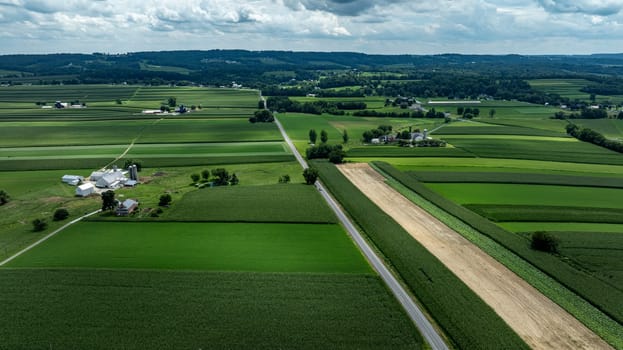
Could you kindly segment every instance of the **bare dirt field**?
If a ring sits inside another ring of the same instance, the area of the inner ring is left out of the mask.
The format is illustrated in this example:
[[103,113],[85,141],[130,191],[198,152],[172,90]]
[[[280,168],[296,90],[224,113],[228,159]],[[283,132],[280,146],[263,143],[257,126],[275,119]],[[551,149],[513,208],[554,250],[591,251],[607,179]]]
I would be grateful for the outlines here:
[[612,349],[609,345],[560,307],[501,264],[457,233],[398,193],[384,182],[384,178],[367,164],[348,164],[339,166],[340,171],[369,198],[389,215],[444,264],[491,307],[532,349]]

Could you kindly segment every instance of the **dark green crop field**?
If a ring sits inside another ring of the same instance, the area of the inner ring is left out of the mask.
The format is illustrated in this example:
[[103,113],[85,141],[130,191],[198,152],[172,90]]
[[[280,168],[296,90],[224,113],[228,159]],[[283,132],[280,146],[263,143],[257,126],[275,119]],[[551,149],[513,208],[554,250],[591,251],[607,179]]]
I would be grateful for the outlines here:
[[249,186],[245,187],[237,186],[206,188],[187,193],[181,200],[173,203],[172,209],[163,216],[163,220],[184,221],[221,221],[244,222],[281,222],[336,223],[337,219],[331,210],[323,203],[322,199],[314,187],[301,184],[277,184],[264,186]]
[[85,222],[74,225],[23,255],[10,262],[8,267],[69,268],[126,268],[225,271],[286,272],[370,273],[370,268],[342,229],[336,225],[209,223],[178,223]]
[[443,138],[454,146],[479,157],[488,158],[527,159],[551,161],[564,161],[568,162],[623,165],[623,156],[619,153],[588,143],[579,141],[575,142],[560,141],[538,140],[490,139],[467,138],[463,138],[455,136],[448,136]]
[[498,222],[511,221],[518,222],[522,221],[535,222],[563,222],[600,223],[623,224],[623,209],[590,207],[554,206],[528,205],[464,204],[465,207],[493,221]]
[[458,182],[467,183],[471,182],[476,183],[493,183],[526,184],[561,185],[574,186],[623,188],[623,177],[606,177],[552,174],[500,172],[496,171],[485,172],[483,171],[424,171],[410,171],[409,174],[422,182],[441,183],[454,183]]
[[122,270],[54,270],[0,269],[0,302],[2,313],[0,320],[0,350],[25,349],[226,349],[422,349],[423,341],[396,301],[392,299],[378,277],[368,274],[289,274],[255,273],[126,271]]

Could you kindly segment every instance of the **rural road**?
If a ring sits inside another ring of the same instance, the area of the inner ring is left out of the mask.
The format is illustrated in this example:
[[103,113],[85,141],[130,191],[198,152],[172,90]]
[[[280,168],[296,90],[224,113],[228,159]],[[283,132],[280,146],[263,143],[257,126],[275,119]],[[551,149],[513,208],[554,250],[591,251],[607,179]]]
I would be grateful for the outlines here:
[[98,210],[91,212],[73,220],[52,232],[20,251],[1,262],[0,261],[0,266],[3,266],[11,261],[21,255],[40,244],[55,235],[63,230],[69,226],[74,224],[80,221],[85,218],[93,215],[100,212],[102,210],[98,208]]
[[[434,328],[406,291],[368,244],[354,226],[333,198],[328,193],[326,189],[319,180],[315,184],[320,193],[334,212],[371,265],[378,273],[400,303],[432,349],[435,350],[446,350],[448,347]],[[275,116],[275,122],[279,129],[283,137],[298,161],[304,169],[309,168],[306,162],[297,150],[279,120]]]

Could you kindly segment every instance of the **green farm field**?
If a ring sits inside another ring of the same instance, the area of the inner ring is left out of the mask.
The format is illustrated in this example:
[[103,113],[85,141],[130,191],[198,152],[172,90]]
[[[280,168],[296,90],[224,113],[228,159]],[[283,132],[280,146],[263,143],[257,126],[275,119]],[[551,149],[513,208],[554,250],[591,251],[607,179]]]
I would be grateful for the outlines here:
[[113,270],[98,270],[0,269],[0,285],[3,316],[0,320],[0,349],[143,349],[147,348],[172,349],[269,349],[286,348],[309,349],[423,349],[423,341],[412,324],[404,315],[396,301],[391,298],[379,278],[370,274],[309,274],[209,272],[180,272]]
[[501,222],[497,224],[507,230],[514,232],[524,232],[547,231],[581,232],[604,232],[623,233],[623,224],[586,223],[570,222],[564,223],[566,222],[523,222]]
[[590,187],[578,187],[546,185],[504,184],[457,183],[430,183],[425,185],[446,197],[460,204],[494,204],[527,205],[569,206],[584,207],[623,208],[623,203],[620,199],[623,194],[623,189],[596,188]]
[[603,148],[589,143],[576,140],[569,141],[567,138],[551,139],[519,139],[491,138],[481,139],[476,137],[444,136],[444,140],[456,147],[482,158],[510,158],[552,161],[564,160],[570,162],[623,165],[623,158],[620,153]]
[[183,198],[172,205],[172,209],[163,216],[163,220],[184,221],[222,221],[245,222],[280,222],[337,223],[337,218],[323,202],[322,199],[314,187],[301,184],[275,184],[262,186],[238,186],[206,188],[187,193]]
[[129,144],[133,141],[138,143],[223,142],[268,141],[281,141],[281,137],[276,126],[269,123],[261,123],[251,124],[245,119],[234,118],[224,119],[178,119],[148,120],[102,121],[82,122],[5,122],[0,129],[0,147],[64,146],[89,145],[108,145]]
[[139,223],[85,222],[74,225],[6,265],[8,267],[51,268],[113,268],[222,271],[282,272],[368,273],[371,269],[341,228],[336,225],[220,223]]

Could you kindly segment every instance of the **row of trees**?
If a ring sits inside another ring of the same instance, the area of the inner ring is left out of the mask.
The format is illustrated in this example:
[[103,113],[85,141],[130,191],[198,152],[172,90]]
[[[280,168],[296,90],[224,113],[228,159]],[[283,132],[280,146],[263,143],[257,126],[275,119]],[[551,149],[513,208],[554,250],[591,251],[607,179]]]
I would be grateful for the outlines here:
[[623,153],[623,142],[608,139],[600,133],[594,130],[587,128],[580,128],[576,125],[570,122],[566,127],[566,133],[582,141],[589,142],[602,147],[618,152]]
[[[580,113],[571,113],[567,114],[567,113],[561,111],[555,113],[552,119],[604,119],[608,118],[608,114],[606,110],[602,109],[583,108]],[[623,112],[621,112],[618,117],[621,117],[618,119],[623,119]]]
[[356,109],[360,108],[364,109],[368,106],[362,102],[335,102],[320,100],[309,102],[300,102],[291,100],[285,96],[272,96],[267,99],[267,108],[271,110],[281,112],[279,113],[287,112],[291,112],[313,114],[319,115],[323,113],[326,113],[334,115],[344,115],[346,110]]
[[[211,181],[214,185],[218,186],[237,185],[239,182],[238,176],[234,173],[230,175],[228,171],[224,168],[216,168],[211,171],[206,169],[201,172],[201,175],[196,173],[191,174],[191,179],[195,184],[202,180],[202,182],[207,182]],[[212,175],[212,178],[209,176]]]

